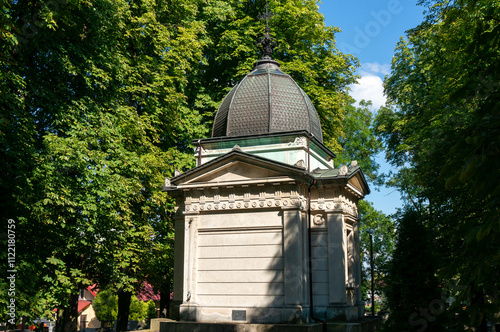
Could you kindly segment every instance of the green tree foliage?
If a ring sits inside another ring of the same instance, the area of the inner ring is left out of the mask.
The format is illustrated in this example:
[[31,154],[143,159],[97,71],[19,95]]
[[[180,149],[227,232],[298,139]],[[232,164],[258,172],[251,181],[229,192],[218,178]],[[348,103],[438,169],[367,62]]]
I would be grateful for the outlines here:
[[342,124],[343,135],[338,139],[342,149],[335,160],[336,165],[349,164],[351,160],[356,160],[367,178],[367,180],[376,185],[380,185],[384,182],[378,172],[380,165],[376,162],[375,158],[383,149],[382,143],[378,138],[375,133],[374,123],[375,117],[371,110],[372,103],[369,101],[362,100],[357,108],[351,105],[346,108],[346,114]]
[[[149,250],[149,254],[146,256],[141,268],[142,272],[146,277],[147,281],[152,287],[155,293],[160,294],[160,313],[161,317],[168,317],[170,298],[170,293],[172,292],[173,278],[174,254],[173,250],[174,244],[174,235],[173,231],[174,227],[172,220],[166,213],[160,221],[153,223],[154,235],[154,240]],[[168,210],[173,211],[173,204],[169,202]]]
[[130,309],[129,320],[139,321],[139,322],[146,318],[146,317],[148,313],[148,303],[146,302],[139,301],[136,296],[132,296],[130,305]]
[[360,241],[362,265],[362,290],[364,299],[368,298],[367,293],[371,290],[370,257],[370,236],[369,232],[372,232],[374,267],[374,291],[376,295],[383,297],[388,265],[393,254],[395,245],[395,226],[392,217],[386,215],[381,211],[375,209],[372,203],[364,200],[358,202],[359,210],[359,221]]
[[492,300],[499,290],[500,254],[497,248],[500,234],[500,184],[497,180],[500,174],[500,90],[500,49],[500,5],[500,1],[425,1],[430,7],[426,21],[408,33],[407,38],[398,44],[392,66],[392,72],[385,82],[386,93],[394,107],[381,111],[377,119],[377,127],[386,144],[388,161],[400,169],[391,182],[403,191],[411,204],[419,208],[424,205],[436,243],[436,252],[441,258],[440,277],[445,280],[457,280],[459,290],[451,309],[457,314],[456,324],[485,328],[487,319],[500,310],[500,302]]
[[[112,322],[116,320],[118,315],[118,297],[114,291],[110,289],[99,291],[93,303],[93,306],[97,319],[102,322]],[[154,301],[144,302],[138,300],[136,296],[131,297],[129,320],[142,321],[148,315],[151,305],[149,302],[152,302],[154,308]]]
[[79,288],[96,282],[113,284],[117,288],[132,291],[142,276],[139,270],[154,240],[152,223],[165,216],[169,203],[159,189],[165,176],[172,176],[174,169],[192,167],[192,159],[188,150],[190,139],[207,131],[194,111],[187,114],[187,99],[182,92],[187,83],[185,72],[200,61],[203,43],[203,24],[195,20],[196,8],[188,4],[170,2],[133,4],[122,1],[106,1],[82,2],[77,1],[45,2],[18,1],[10,3],[1,11],[8,27],[2,41],[7,41],[8,53],[2,53],[2,72],[6,94],[1,117],[2,167],[2,195],[8,195],[2,217],[16,219],[18,228],[18,278],[27,282],[18,282],[17,312],[28,317],[47,316],[53,308],[58,307],[58,327],[76,331],[76,298]]
[[112,290],[108,289],[99,291],[93,302],[93,307],[97,320],[104,322],[111,322],[115,320],[117,316],[118,304],[118,299],[115,293]]
[[145,323],[147,327],[150,327],[151,321],[151,319],[154,319],[158,317],[157,314],[158,313],[157,311],[155,302],[152,300],[150,300],[146,302],[146,318]]
[[398,219],[397,240],[395,249],[388,270],[386,293],[388,304],[391,311],[386,326],[389,331],[440,331],[444,328],[440,325],[446,304],[442,301],[438,281],[435,275],[436,269],[436,260],[433,253],[432,237],[424,225],[420,212],[406,209]]

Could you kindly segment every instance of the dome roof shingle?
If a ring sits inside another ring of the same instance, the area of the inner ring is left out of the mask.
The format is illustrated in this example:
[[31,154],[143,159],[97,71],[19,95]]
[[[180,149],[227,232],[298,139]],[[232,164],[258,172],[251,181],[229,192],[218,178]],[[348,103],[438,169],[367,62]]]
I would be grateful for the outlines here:
[[321,126],[318,115],[311,101],[305,93],[289,75],[281,71],[278,62],[270,59],[264,59],[257,62],[254,70],[247,75],[226,95],[216,114],[211,137],[257,135],[270,133],[306,130],[313,134],[319,140],[323,142]]

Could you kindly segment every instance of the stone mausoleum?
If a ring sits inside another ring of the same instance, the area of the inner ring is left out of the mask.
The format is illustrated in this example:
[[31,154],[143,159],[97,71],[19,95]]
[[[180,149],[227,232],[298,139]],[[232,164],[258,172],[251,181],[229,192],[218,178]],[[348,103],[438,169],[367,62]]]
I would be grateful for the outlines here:
[[319,117],[309,98],[291,77],[282,71],[279,64],[266,55],[247,76],[228,93],[218,110],[214,121],[212,137],[195,141],[197,166],[166,181],[164,190],[176,198],[174,285],[172,311],[174,319],[193,322],[286,323],[298,324],[321,320],[356,320],[364,315],[364,304],[361,300],[358,213],[357,202],[370,192],[364,176],[356,162],[336,168],[334,164],[335,154],[324,145]]

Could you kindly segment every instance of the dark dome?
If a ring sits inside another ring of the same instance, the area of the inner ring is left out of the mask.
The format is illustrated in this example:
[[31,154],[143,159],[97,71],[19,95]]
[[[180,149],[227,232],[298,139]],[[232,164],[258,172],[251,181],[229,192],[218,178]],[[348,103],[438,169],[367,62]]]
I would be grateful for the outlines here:
[[318,115],[311,101],[305,93],[289,75],[281,71],[279,63],[270,59],[258,61],[254,70],[244,77],[228,94],[224,99],[216,114],[213,127],[212,137],[230,136],[230,137],[305,130],[312,133],[319,141],[323,142],[322,130]]

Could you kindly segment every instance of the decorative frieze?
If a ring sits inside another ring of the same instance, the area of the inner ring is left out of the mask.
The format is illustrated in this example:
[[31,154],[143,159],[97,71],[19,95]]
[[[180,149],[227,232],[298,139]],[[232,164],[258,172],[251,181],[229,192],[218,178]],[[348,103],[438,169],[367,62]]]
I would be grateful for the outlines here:
[[[184,203],[186,207],[181,211],[205,211],[271,208],[282,207],[307,209],[307,194],[306,189],[288,184],[280,184],[279,187],[265,189],[260,186],[238,187],[229,188],[221,187],[216,189],[204,190],[194,190],[186,194]],[[341,195],[331,197],[330,193],[340,194],[340,190],[329,189],[312,190],[311,210],[315,213],[331,210],[338,210],[343,213],[348,214],[356,218],[358,217],[357,200],[355,196],[345,192]]]
[[185,211],[189,212],[192,211],[203,211],[226,210],[253,209],[265,208],[282,207],[294,207],[298,208],[305,209],[307,205],[305,199],[303,200],[282,198],[280,199],[272,199],[258,200],[254,199],[249,201],[236,201],[233,203],[227,202],[215,203],[199,202],[190,204],[185,206]]

